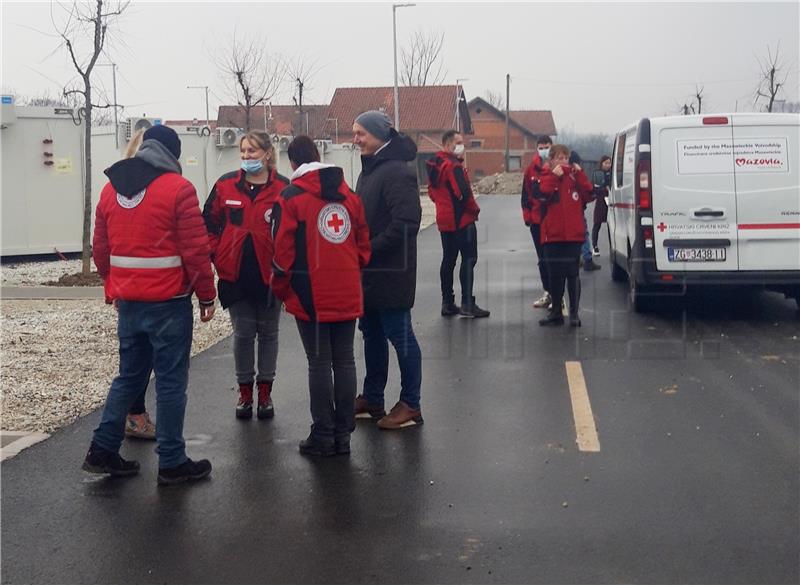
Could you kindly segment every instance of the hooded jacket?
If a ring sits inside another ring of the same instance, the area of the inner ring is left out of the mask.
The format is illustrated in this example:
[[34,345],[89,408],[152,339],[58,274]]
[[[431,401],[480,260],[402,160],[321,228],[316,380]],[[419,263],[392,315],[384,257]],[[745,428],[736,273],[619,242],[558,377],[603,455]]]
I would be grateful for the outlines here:
[[460,159],[448,151],[440,151],[426,163],[429,191],[429,196],[435,205],[437,226],[440,232],[453,232],[474,223],[478,217],[480,209],[474,197],[467,171]]
[[587,203],[592,201],[592,185],[583,170],[575,171],[571,166],[562,166],[563,174],[560,178],[551,172],[541,176],[541,194],[543,201],[542,205],[545,211],[541,226],[541,240],[543,244],[559,242],[585,242],[584,208]]
[[531,163],[526,169],[523,176],[521,199],[522,214],[525,225],[534,225],[541,224],[542,220],[542,209],[540,200],[536,197],[539,191],[541,179],[543,175],[549,173],[549,169],[545,165],[540,156],[536,153]]
[[275,251],[272,264],[272,288],[275,295],[285,302],[286,310],[303,321],[332,322],[352,320],[363,315],[363,297],[360,271],[370,259],[369,234],[361,201],[350,189],[344,180],[341,167],[311,163],[300,166],[293,176],[291,185],[283,190],[279,199],[272,208],[272,228]]
[[374,155],[362,156],[362,170],[357,182],[356,192],[363,202],[370,235],[371,259],[362,274],[365,310],[396,309],[409,309],[413,307],[415,298],[417,254],[416,240],[421,220],[421,207],[415,170],[408,163],[416,158],[416,146],[410,138],[392,129],[390,141]]
[[209,247],[195,189],[192,184],[181,176],[181,168],[176,158],[157,140],[145,140],[134,158],[119,161],[104,171],[110,180],[103,189],[97,206],[93,246],[93,256],[99,273],[104,282],[106,299],[157,302],[196,293],[200,302],[209,303],[215,299],[213,275],[209,259]]
[[290,182],[271,168],[265,185],[251,185],[247,184],[245,171],[240,170],[225,174],[217,180],[204,205],[203,216],[209,237],[213,261],[219,277],[219,294],[224,308],[243,298],[267,298],[273,251],[273,245],[270,228],[272,208],[282,191]]

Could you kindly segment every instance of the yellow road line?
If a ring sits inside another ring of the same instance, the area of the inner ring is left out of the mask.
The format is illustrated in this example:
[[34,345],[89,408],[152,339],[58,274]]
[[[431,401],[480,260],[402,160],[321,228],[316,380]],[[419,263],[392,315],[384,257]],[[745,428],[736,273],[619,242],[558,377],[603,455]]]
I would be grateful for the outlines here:
[[600,452],[600,445],[595,422],[582,369],[581,363],[576,361],[569,361],[565,364],[571,399],[577,437],[576,441],[580,451],[595,452]]

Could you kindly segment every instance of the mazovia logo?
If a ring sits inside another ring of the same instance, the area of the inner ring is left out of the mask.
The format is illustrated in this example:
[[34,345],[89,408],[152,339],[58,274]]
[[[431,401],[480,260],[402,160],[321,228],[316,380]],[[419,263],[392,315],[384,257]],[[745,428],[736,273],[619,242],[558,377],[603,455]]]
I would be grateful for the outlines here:
[[337,244],[343,243],[349,235],[351,230],[351,221],[346,208],[340,204],[332,203],[323,207],[318,216],[318,231],[326,240],[332,243]]
[[146,189],[144,189],[132,197],[127,197],[117,192],[116,196],[118,204],[122,207],[126,209],[130,209],[134,208],[139,205],[142,201],[145,195]]
[[735,161],[736,165],[740,167],[745,166],[760,166],[781,167],[783,163],[780,159],[774,158],[736,158]]

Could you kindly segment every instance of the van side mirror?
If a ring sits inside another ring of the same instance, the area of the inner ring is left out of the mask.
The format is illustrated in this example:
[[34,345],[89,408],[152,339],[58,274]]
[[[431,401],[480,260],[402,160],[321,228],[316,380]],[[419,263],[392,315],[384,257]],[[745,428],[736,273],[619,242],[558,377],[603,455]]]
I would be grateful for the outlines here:
[[592,177],[592,181],[595,187],[602,187],[605,182],[605,174],[602,170],[598,169],[593,172]]

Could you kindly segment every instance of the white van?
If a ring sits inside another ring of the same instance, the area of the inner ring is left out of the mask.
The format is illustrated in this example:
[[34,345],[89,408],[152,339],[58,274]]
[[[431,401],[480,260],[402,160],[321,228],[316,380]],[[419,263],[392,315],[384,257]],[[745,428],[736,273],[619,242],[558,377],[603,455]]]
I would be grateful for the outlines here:
[[631,303],[638,312],[655,305],[659,295],[682,292],[687,285],[706,284],[723,285],[734,284],[760,286],[781,292],[800,301],[800,114],[754,113],[724,114],[646,118],[620,131],[615,138],[608,218],[612,279],[629,282]]

